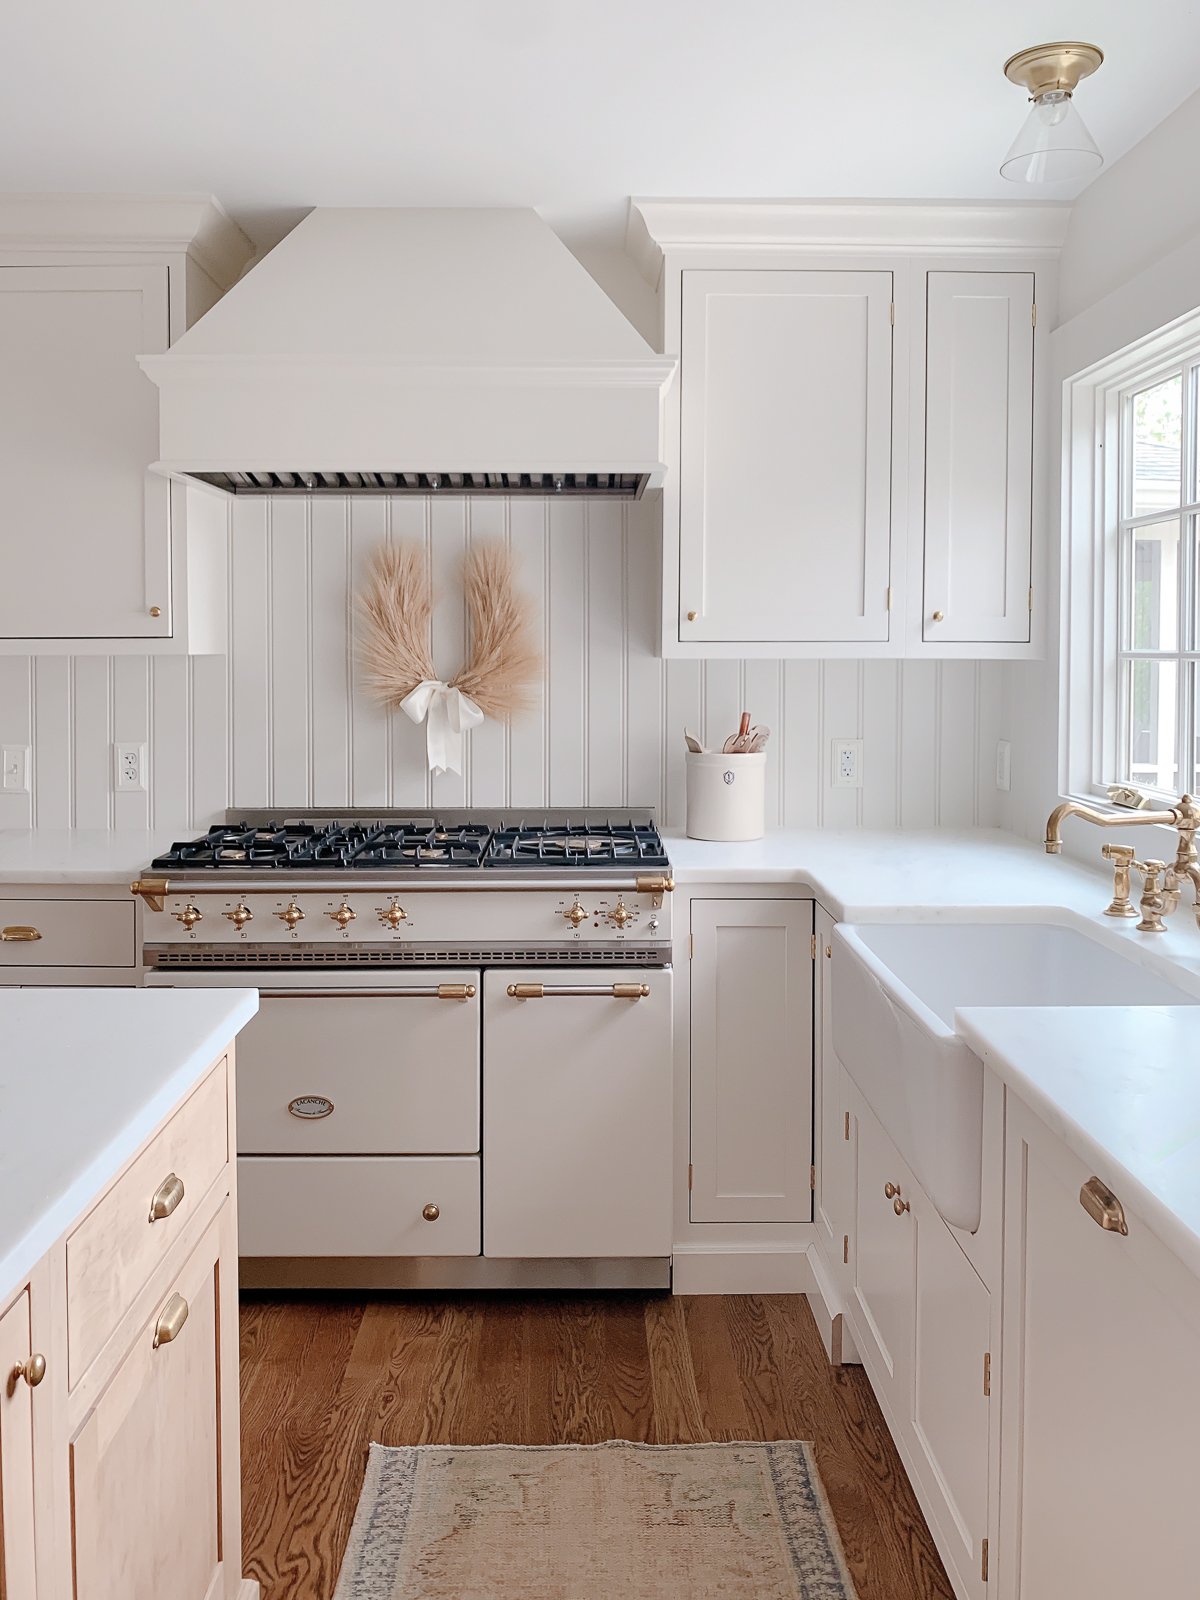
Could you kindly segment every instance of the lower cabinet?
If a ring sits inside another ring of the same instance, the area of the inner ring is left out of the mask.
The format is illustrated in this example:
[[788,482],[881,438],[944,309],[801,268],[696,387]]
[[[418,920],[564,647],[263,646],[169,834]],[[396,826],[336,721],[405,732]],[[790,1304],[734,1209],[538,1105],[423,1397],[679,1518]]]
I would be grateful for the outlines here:
[[26,1289],[0,1318],[0,1597],[4,1600],[35,1600],[33,1419],[30,1377],[37,1375],[28,1365],[33,1354],[31,1343],[30,1294]]
[[834,1281],[844,1293],[851,1279],[851,1246],[854,1229],[855,1166],[850,1113],[843,1080],[844,1075],[832,1042],[832,946],[833,918],[820,906],[815,908],[818,980],[814,988],[818,1012],[814,1034],[822,1070],[814,1078],[818,1102],[815,1129],[817,1181],[814,1206],[814,1218],[824,1256]]
[[1130,1214],[1127,1235],[1101,1227],[1081,1202],[1084,1186],[1104,1181],[1052,1135],[1010,1092],[1007,1098],[1004,1354],[1004,1438],[1001,1490],[1004,1600],[1057,1600],[1076,1595],[1092,1600],[1125,1600],[1134,1595],[1183,1596],[1197,1593],[1194,1529],[1197,1484],[1196,1443],[1200,1420],[1200,1282]]
[[691,902],[691,1222],[807,1223],[812,1219],[813,901],[696,899]]

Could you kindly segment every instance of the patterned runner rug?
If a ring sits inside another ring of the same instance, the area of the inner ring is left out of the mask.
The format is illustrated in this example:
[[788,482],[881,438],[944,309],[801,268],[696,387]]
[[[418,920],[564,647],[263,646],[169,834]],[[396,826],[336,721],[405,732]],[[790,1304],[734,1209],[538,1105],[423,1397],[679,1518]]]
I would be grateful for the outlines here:
[[796,1441],[669,1446],[611,1442],[593,1446],[428,1446],[393,1449],[373,1444],[335,1600],[707,1600],[856,1600],[810,1446]]

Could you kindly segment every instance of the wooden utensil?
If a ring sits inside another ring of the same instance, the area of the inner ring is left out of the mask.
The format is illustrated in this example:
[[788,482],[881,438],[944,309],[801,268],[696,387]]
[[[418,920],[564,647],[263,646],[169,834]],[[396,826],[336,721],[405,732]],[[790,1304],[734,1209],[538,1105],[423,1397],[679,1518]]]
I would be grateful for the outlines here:
[[707,753],[704,746],[684,727],[684,734],[686,749],[691,753],[696,753],[700,754]]

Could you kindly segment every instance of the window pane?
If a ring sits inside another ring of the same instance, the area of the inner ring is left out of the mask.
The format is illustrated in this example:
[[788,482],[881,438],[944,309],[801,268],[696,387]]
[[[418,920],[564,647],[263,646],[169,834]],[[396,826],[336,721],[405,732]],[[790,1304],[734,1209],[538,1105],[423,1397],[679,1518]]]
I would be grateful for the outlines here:
[[1137,528],[1131,532],[1128,627],[1131,647],[1135,650],[1170,651],[1178,648],[1180,541],[1179,518]]
[[1132,396],[1132,515],[1139,516],[1179,506],[1181,493],[1181,443],[1182,377],[1176,376]]
[[1179,792],[1176,752],[1176,715],[1178,672],[1177,663],[1141,660],[1125,662],[1126,730],[1124,742],[1125,768],[1122,778],[1139,786]]

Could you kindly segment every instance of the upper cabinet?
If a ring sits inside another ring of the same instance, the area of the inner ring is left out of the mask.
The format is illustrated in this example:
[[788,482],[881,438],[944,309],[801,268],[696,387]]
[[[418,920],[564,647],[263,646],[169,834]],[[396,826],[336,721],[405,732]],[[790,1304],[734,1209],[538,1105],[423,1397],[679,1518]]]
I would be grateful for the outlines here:
[[668,477],[663,493],[662,654],[686,657],[1029,657],[1041,654],[1038,573],[1047,507],[1042,478],[1048,415],[1035,320],[1051,325],[1055,269],[1067,208],[1038,206],[867,206],[649,201],[633,203],[628,247],[659,288],[665,352],[680,357],[664,420]]
[[213,202],[198,199],[136,200],[96,197],[10,196],[0,202],[0,571],[0,653],[210,652],[224,649],[225,507],[220,500],[172,481],[151,468],[158,455],[158,394],[136,358],[163,350],[231,284],[248,257],[249,243]]

